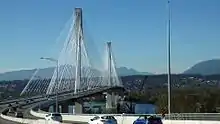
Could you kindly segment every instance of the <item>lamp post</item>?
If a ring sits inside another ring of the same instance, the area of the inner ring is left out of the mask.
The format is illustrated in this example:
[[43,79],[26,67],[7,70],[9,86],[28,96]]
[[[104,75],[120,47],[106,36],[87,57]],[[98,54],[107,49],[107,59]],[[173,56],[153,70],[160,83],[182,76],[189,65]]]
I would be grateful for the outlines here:
[[[39,80],[42,79],[40,76],[35,76],[37,75],[33,76],[39,79]],[[40,111],[40,104],[42,103],[39,103],[38,107],[38,111]]]
[[168,2],[168,17],[167,32],[167,50],[168,50],[167,52],[168,56],[167,54],[168,63],[167,61],[168,67],[168,78],[167,76],[168,80],[168,112],[169,118],[170,120],[171,108],[171,54],[170,56],[171,52],[171,8],[170,4],[171,0],[166,1]]
[[59,64],[58,66],[59,63],[57,62],[59,61],[53,58],[48,58],[42,57],[39,59],[45,60],[52,61],[50,62],[55,62],[56,64],[57,71],[56,75],[57,73],[57,78],[55,83],[56,83],[55,87],[56,99],[56,114],[58,111],[58,85],[59,79],[58,81],[59,72],[58,74],[59,68],[58,70]]

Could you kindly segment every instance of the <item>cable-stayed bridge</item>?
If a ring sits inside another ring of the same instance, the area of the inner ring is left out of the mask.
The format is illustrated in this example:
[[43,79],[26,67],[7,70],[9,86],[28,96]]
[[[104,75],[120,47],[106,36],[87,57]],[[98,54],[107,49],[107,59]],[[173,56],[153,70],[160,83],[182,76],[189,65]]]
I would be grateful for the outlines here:
[[115,58],[112,51],[111,42],[106,42],[106,48],[105,55],[102,68],[98,69],[94,67],[91,61],[92,55],[91,57],[87,49],[87,42],[84,33],[82,10],[81,8],[76,8],[74,15],[75,18],[73,19],[66,38],[62,49],[59,55],[58,59],[47,57],[41,57],[42,61],[45,60],[53,62],[56,66],[51,77],[43,77],[39,75],[41,69],[37,69],[23,90],[20,95],[25,98],[8,101],[1,103],[8,103],[21,100],[34,99],[44,98],[45,96],[49,97],[60,96],[69,96],[66,98],[75,98],[75,96],[82,97],[84,96],[81,94],[87,94],[87,96],[91,94],[95,94],[98,92],[106,92],[111,89],[123,89],[122,83],[117,73],[116,68]]
[[[57,65],[51,77],[52,78],[43,78],[38,75],[39,70],[36,71],[26,86],[21,93],[21,96],[26,96],[29,98],[24,98],[22,99],[3,102],[5,104],[21,100],[33,99],[37,99],[44,98],[44,96],[48,96],[54,98],[57,94],[61,97],[65,96],[60,100],[76,99],[93,95],[97,93],[104,92],[108,92],[108,90],[113,90],[118,88],[118,89],[122,88],[122,84],[117,74],[115,66],[115,60],[112,51],[111,46],[111,42],[107,42],[106,55],[104,65],[105,63],[104,69],[100,70],[101,72],[97,77],[93,66],[90,60],[90,57],[86,48],[86,44],[83,31],[82,16],[82,10],[77,7],[75,14],[75,18],[69,31],[69,33],[63,48],[58,59],[49,58],[43,57],[40,59],[48,60],[53,62]],[[107,98],[107,102],[112,101]],[[41,100],[47,100],[46,98]]]

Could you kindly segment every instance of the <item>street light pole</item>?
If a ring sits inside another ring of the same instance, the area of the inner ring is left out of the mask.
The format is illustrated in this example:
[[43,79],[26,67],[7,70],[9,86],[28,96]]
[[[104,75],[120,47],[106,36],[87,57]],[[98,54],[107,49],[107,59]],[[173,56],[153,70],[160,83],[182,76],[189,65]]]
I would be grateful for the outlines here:
[[56,100],[56,107],[55,105],[56,109],[56,113],[58,113],[58,88],[59,78],[58,80],[59,72],[58,74],[59,69],[59,65],[58,60],[51,58],[47,58],[41,57],[40,59],[48,60],[49,61],[56,62],[56,70],[57,68],[56,73],[57,71],[56,75],[57,77],[55,81],[55,86]]
[[170,56],[171,52],[171,9],[170,4],[171,0],[168,0],[168,23],[167,28],[168,32],[167,36],[168,34],[167,39],[168,44],[167,48],[168,46],[167,50],[168,50],[167,52],[168,56],[167,56],[168,61],[167,65],[168,63],[168,78],[167,76],[168,80],[168,112],[169,118],[170,120],[171,108],[171,54]]
[[56,91],[56,113],[58,113],[58,88],[59,78],[58,80],[59,72],[58,74],[59,69],[58,66],[59,68],[58,61],[56,61],[57,67],[57,71],[56,75],[57,73],[56,84],[55,91],[56,89],[55,93]]

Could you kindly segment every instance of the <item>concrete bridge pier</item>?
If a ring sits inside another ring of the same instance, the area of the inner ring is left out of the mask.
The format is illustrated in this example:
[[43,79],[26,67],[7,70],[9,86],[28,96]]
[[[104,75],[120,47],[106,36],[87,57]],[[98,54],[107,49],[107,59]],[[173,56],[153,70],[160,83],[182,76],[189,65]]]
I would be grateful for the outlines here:
[[74,104],[75,103],[71,100],[65,100],[67,101],[63,101],[59,103],[60,105],[60,111],[58,112],[63,113],[70,113],[69,110],[69,106],[73,106]]
[[82,114],[83,112],[83,101],[79,100],[76,100],[75,103],[75,114]]
[[106,93],[106,109],[109,109],[113,107],[112,102],[113,104],[112,99],[112,95],[110,93]]
[[106,95],[106,109],[112,109],[117,107],[118,100],[119,96],[117,93],[113,92],[107,92],[105,93]]

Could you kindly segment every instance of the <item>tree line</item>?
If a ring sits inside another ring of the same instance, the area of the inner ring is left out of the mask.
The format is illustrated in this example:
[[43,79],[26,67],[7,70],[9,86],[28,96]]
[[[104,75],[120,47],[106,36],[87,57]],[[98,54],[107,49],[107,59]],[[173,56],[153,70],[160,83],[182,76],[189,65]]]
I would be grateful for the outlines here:
[[[220,106],[220,95],[219,88],[212,88],[208,87],[206,88],[189,88],[175,89],[171,90],[171,112],[174,113],[214,113],[219,111],[218,109]],[[149,103],[154,104],[158,107],[157,109],[157,113],[169,112],[168,111],[167,105],[168,107],[168,96],[167,89],[163,88],[165,89],[153,89],[142,91],[138,91],[130,92],[128,95],[128,99],[137,103]]]

